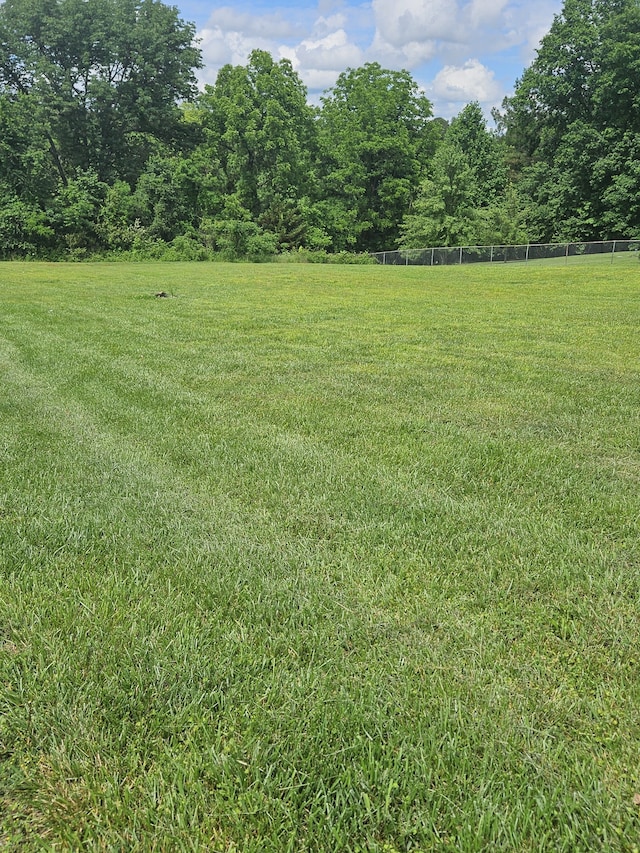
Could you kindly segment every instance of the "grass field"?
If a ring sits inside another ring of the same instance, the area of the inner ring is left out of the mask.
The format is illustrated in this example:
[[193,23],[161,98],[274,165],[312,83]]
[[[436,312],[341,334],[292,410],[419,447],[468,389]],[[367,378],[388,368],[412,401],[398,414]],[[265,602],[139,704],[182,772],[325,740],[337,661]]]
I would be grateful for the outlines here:
[[426,268],[212,265],[50,265],[0,264],[0,848],[4,850],[239,851],[637,851],[640,845],[640,325],[640,267],[633,265]]

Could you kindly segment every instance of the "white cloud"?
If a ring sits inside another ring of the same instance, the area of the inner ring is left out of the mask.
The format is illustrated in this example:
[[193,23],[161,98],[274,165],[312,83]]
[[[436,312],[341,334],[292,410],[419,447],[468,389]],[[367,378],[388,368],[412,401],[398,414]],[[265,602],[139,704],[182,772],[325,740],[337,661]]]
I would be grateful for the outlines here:
[[439,59],[442,64],[460,65],[471,56],[485,55],[498,52],[509,44],[505,31],[509,21],[508,11],[510,0],[470,0],[465,4],[456,0],[372,0],[376,27],[374,38],[367,55],[412,70],[429,61]]
[[348,35],[347,28],[354,17],[332,8],[328,5],[325,13],[308,22],[306,30],[301,30],[295,21],[286,21],[281,14],[252,15],[228,6],[218,8],[210,15],[207,25],[198,34],[205,64],[200,76],[203,83],[214,83],[220,66],[226,63],[245,64],[252,49],[267,50],[276,60],[288,58],[311,93],[312,98],[333,85],[338,75],[348,67],[358,67],[365,62],[364,50]]
[[456,104],[465,104],[471,101],[478,101],[483,104],[491,104],[499,100],[503,89],[496,80],[493,72],[476,59],[470,59],[461,66],[446,65],[436,75],[430,87],[432,93],[437,99]]
[[222,30],[218,27],[212,28],[206,27],[197,34],[200,41],[200,48],[202,52],[206,67],[213,66],[217,67],[231,61],[233,54],[230,44]]
[[274,44],[271,40],[245,34],[239,31],[226,31],[218,26],[211,28],[207,27],[197,34],[201,41],[200,46],[205,64],[201,78],[203,83],[214,83],[220,66],[229,63],[236,65],[245,64],[248,56],[252,50],[259,49],[274,52]]
[[413,69],[433,58],[437,54],[438,44],[436,40],[409,41],[401,46],[395,46],[386,40],[381,32],[376,30],[373,41],[366,53],[368,61],[379,61],[384,67]]
[[531,12],[522,40],[523,46],[523,55],[525,63],[529,64],[533,59],[542,39],[548,31],[553,21],[554,12],[557,12],[556,3],[551,3],[547,2],[534,7]]
[[499,24],[504,15],[505,8],[508,4],[509,0],[472,0],[464,9],[462,15],[463,19],[472,27],[483,27],[490,24]]
[[245,36],[282,39],[289,37],[302,35],[303,31],[298,27],[278,13],[260,15],[240,11],[225,5],[214,10],[209,19],[207,26],[220,29],[225,32],[234,32],[241,33]]
[[334,86],[339,74],[346,69],[342,68],[338,70],[298,69],[299,74],[310,94],[310,102],[317,104],[320,102],[320,98],[323,93]]
[[372,6],[374,14],[378,38],[397,48],[413,43],[427,40],[464,41],[464,25],[459,14],[457,0],[373,0]]
[[349,39],[344,29],[339,29],[321,38],[306,39],[296,45],[279,47],[280,56],[289,59],[309,91],[311,100],[317,102],[320,94],[334,85],[339,74],[349,67],[358,67],[365,61],[362,50]]
[[544,35],[548,32],[553,20],[554,15],[560,11],[561,0],[538,0],[534,3],[526,2],[526,0],[516,0],[510,2],[504,11],[501,27],[507,42],[510,46],[520,46],[524,64],[529,64],[534,57],[535,51]]
[[530,62],[541,38],[548,30],[560,0],[536,0],[535,4],[526,0],[469,0],[465,3],[458,0],[371,0],[375,24],[375,34],[368,54],[402,64],[411,69],[433,58],[439,58],[444,64],[460,64],[472,56],[490,57],[520,44],[524,63]]
[[363,55],[361,49],[348,40],[345,30],[341,29],[334,32],[321,39],[315,40],[304,40],[294,49],[296,58],[301,68],[307,69],[341,71],[349,67],[362,65]]
[[337,13],[328,17],[320,16],[315,22],[314,31],[318,36],[327,35],[338,30],[342,30],[347,24],[347,19],[345,15],[341,13]]

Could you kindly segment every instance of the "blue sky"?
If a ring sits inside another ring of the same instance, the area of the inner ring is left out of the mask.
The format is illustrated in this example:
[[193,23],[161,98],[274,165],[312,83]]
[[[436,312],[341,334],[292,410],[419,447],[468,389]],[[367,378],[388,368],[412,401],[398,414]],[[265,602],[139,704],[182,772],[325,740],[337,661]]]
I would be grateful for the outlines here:
[[536,48],[562,6],[561,0],[386,0],[305,0],[216,2],[212,0],[176,0],[182,17],[196,24],[205,66],[199,77],[202,83],[214,83],[218,69],[226,63],[244,64],[251,49],[267,49],[275,59],[288,57],[308,88],[310,101],[317,102],[321,93],[333,85],[339,72],[374,60],[389,69],[408,69],[433,103],[435,115],[451,118],[471,100],[479,101],[487,113],[512,91],[515,82],[534,57]]

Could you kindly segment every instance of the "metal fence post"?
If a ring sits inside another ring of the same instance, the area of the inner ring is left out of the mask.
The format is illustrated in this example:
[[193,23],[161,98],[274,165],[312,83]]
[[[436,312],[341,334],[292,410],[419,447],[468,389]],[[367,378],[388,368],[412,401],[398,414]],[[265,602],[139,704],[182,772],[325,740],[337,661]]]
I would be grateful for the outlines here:
[[459,265],[462,265],[463,251],[463,247],[460,247],[459,258]]
[[613,264],[616,245],[616,240],[613,241],[611,260],[611,264]]
[[431,252],[431,261],[430,266],[433,266],[434,264],[434,253],[435,249],[436,248],[432,247]]

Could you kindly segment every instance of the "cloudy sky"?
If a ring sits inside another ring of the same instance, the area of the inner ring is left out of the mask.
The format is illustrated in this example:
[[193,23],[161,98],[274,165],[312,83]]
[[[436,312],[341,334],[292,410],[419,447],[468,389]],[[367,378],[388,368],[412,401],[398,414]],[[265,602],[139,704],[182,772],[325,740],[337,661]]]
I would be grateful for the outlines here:
[[184,19],[196,23],[205,65],[200,81],[214,83],[218,69],[226,63],[245,64],[250,51],[256,48],[268,50],[275,59],[288,57],[308,88],[311,101],[317,102],[322,91],[333,85],[339,72],[374,60],[389,69],[408,69],[434,104],[434,114],[448,118],[458,113],[470,100],[480,101],[486,113],[512,91],[514,83],[534,57],[536,48],[562,6],[561,0],[374,0],[250,0],[219,0],[175,0]]

